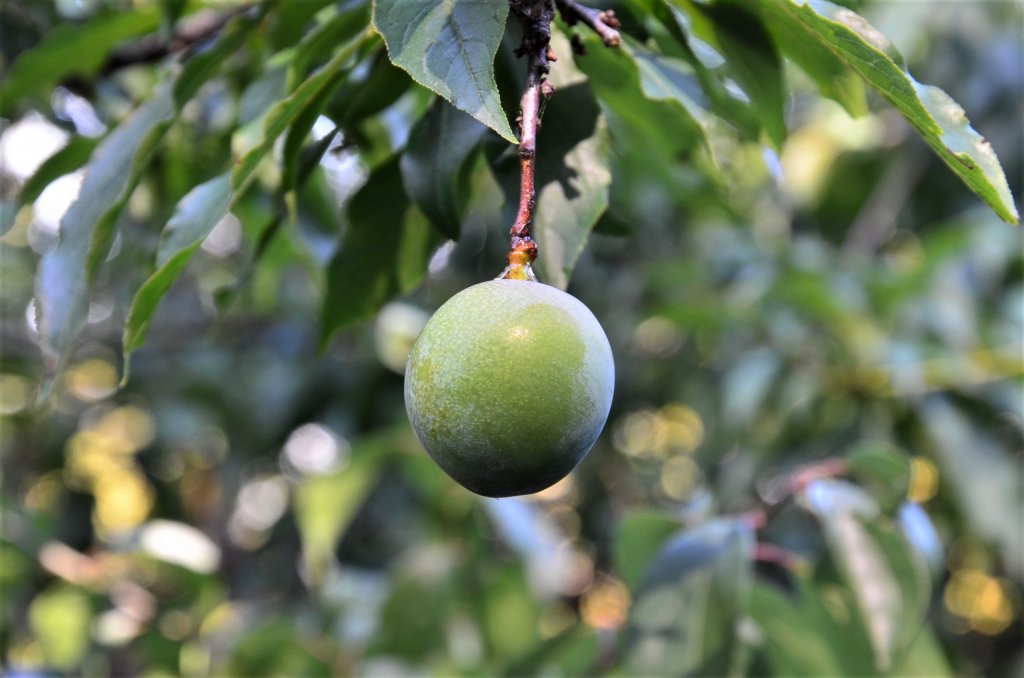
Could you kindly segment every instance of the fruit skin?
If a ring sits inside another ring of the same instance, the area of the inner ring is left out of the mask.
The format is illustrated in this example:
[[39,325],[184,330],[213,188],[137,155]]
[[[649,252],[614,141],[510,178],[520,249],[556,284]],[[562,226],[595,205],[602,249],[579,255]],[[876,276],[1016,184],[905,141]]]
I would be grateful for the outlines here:
[[591,449],[607,419],[614,387],[614,363],[607,337],[590,309],[569,294],[538,282],[498,279],[474,285],[451,298],[432,317],[412,348],[406,370],[405,401],[410,421],[425,449],[444,471],[469,490],[485,496],[500,497],[533,493],[552,485],[571,471]]

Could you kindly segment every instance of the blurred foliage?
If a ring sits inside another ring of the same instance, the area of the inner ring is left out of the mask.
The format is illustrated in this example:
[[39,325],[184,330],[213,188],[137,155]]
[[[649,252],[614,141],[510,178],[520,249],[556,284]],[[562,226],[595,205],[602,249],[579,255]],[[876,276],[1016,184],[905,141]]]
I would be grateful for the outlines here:
[[[458,0],[412,32],[410,53],[392,63],[402,2],[379,0],[376,35],[368,2],[319,0],[265,2],[8,0],[0,6],[0,430],[3,518],[0,527],[0,663],[9,675],[762,675],[1016,675],[1024,670],[1021,452],[1024,447],[1024,260],[1014,204],[994,177],[1022,186],[1022,10],[1011,3],[847,3],[882,30],[876,36],[851,10],[823,3],[627,0],[613,3],[627,38],[617,52],[559,22],[552,79],[558,90],[544,116],[538,174],[539,273],[583,300],[607,328],[619,376],[611,417],[593,452],[564,482],[531,497],[488,501],[465,492],[429,461],[406,422],[401,388],[406,354],[432,310],[460,289],[500,273],[518,184],[515,150],[505,139],[523,81],[517,28],[479,33],[496,46],[492,84],[425,82],[447,32],[505,16]],[[908,71],[958,100],[1000,156],[1002,171],[945,100],[904,73]],[[466,50],[451,58],[453,74],[474,63]],[[570,34],[578,33],[588,54],[572,56]]]

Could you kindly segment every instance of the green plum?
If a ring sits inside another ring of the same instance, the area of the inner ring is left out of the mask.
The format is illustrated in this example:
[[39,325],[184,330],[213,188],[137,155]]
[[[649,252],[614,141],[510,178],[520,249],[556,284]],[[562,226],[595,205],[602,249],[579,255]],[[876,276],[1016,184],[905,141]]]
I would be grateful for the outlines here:
[[607,419],[614,388],[614,361],[608,340],[598,321],[585,305],[567,293],[538,282],[498,279],[471,286],[453,297],[432,316],[412,348],[406,368],[405,401],[411,423],[427,452],[446,473],[471,491],[485,496],[501,497],[533,493],[550,486],[568,474],[591,449]]

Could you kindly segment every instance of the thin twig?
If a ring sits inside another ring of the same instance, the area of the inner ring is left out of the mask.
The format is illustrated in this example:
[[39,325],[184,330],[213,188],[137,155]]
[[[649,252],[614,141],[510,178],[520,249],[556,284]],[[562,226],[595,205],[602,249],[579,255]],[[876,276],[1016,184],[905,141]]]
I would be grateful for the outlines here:
[[519,155],[521,172],[519,204],[515,220],[510,230],[511,241],[507,267],[500,277],[530,280],[535,279],[530,266],[537,256],[537,246],[530,233],[535,205],[535,170],[537,134],[544,102],[553,94],[553,89],[546,79],[553,58],[549,46],[554,9],[549,0],[538,2],[513,2],[509,4],[523,26],[523,39],[515,54],[527,57],[527,74],[526,85],[521,99],[519,120],[520,134]]
[[615,47],[620,45],[622,41],[621,36],[617,29],[620,25],[613,10],[600,10],[588,7],[573,0],[556,0],[559,11],[565,21],[571,26],[581,22],[591,28],[602,40],[606,47]]

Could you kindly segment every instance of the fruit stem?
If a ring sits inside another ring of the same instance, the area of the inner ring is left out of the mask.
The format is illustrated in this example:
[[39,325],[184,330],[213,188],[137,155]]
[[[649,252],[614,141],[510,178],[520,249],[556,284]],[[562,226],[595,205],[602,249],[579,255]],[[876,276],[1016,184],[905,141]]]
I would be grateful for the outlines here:
[[553,0],[510,0],[510,8],[522,25],[523,31],[522,41],[515,54],[527,57],[527,71],[526,84],[520,103],[519,127],[520,131],[519,153],[521,172],[519,205],[515,220],[510,230],[510,245],[507,266],[499,278],[537,281],[531,266],[538,253],[537,243],[532,238],[531,229],[535,205],[535,168],[537,135],[545,101],[555,92],[546,77],[555,58],[549,47],[554,9]]

